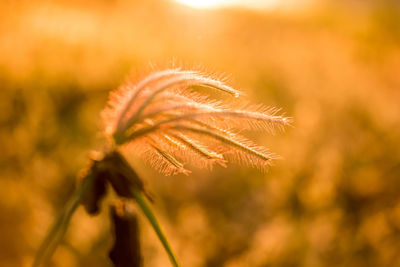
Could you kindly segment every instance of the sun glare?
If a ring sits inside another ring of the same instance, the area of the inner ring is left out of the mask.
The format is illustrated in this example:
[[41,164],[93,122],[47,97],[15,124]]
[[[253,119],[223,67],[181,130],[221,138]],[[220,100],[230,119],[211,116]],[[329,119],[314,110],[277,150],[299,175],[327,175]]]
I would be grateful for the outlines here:
[[273,9],[278,8],[289,9],[301,6],[305,4],[314,1],[312,0],[284,0],[286,1],[278,0],[175,0],[175,1],[183,4],[189,6],[197,8],[208,8],[231,7],[240,7],[254,9]]
[[176,1],[186,5],[187,5],[200,8],[205,8],[221,6],[226,5],[230,2],[226,0],[178,0]]

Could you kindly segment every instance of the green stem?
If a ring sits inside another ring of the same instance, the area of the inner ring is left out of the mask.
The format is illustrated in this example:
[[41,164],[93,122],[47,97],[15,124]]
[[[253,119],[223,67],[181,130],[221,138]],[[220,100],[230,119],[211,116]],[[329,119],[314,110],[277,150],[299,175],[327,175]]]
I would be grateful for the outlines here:
[[64,207],[62,211],[50,229],[44,240],[39,248],[34,261],[31,267],[37,267],[48,261],[51,257],[58,245],[62,239],[66,231],[71,218],[73,214],[79,205],[86,190],[90,187],[94,179],[94,175],[89,175],[91,176],[85,177],[80,187],[76,190],[74,194],[67,203]]
[[179,267],[179,265],[176,257],[173,252],[165,235],[162,230],[160,225],[153,211],[152,211],[150,206],[143,196],[143,194],[136,187],[132,187],[131,190],[134,197],[136,201],[145,215],[149,221],[161,242],[165,249],[169,257],[171,262],[174,267]]

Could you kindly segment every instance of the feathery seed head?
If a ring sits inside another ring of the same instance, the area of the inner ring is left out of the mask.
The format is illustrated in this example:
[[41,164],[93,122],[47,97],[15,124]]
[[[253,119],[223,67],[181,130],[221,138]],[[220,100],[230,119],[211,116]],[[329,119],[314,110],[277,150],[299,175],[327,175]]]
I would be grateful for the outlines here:
[[[108,106],[103,112],[106,135],[112,138],[116,144],[130,147],[156,169],[166,175],[187,174],[191,172],[183,167],[188,162],[198,167],[211,169],[215,163],[225,167],[227,161],[235,161],[242,164],[263,169],[269,165],[272,159],[276,157],[265,148],[257,145],[243,136],[239,132],[244,129],[265,130],[270,131],[276,128],[281,129],[290,123],[291,119],[277,114],[279,110],[259,105],[254,105],[247,103],[240,98],[240,92],[220,81],[209,77],[199,72],[176,69],[169,69],[161,71],[154,72],[135,84],[129,81],[124,84],[115,92],[111,93]],[[203,87],[218,91],[228,95],[229,101],[211,99],[209,96],[193,91],[194,87]]]

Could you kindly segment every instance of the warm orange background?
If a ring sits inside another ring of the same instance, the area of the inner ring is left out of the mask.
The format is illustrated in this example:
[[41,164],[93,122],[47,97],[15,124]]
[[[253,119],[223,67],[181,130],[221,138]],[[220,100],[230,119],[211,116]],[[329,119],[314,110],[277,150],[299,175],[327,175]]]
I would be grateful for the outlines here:
[[[183,266],[219,266],[230,267],[259,266],[400,266],[400,7],[396,1],[318,1],[318,5],[288,9],[253,10],[237,9],[196,9],[173,2],[158,0],[139,1],[110,0],[40,1],[1,1],[0,6],[0,266],[30,266],[36,250],[52,221],[73,190],[76,174],[84,166],[89,149],[102,149],[100,112],[106,102],[109,91],[115,88],[132,69],[140,74],[151,69],[151,63],[157,68],[177,64],[225,74],[232,85],[244,91],[254,100],[281,108],[294,119],[293,127],[275,135],[253,134],[255,139],[283,157],[265,174],[243,167],[232,165],[227,169],[219,168],[212,172],[200,171],[190,176],[162,177],[139,160],[134,160],[134,165],[155,196],[155,208]],[[114,198],[110,195],[104,203],[102,215],[92,218],[79,209],[72,221],[64,242],[55,253],[51,266],[111,266],[107,256],[112,240],[109,224],[108,205]],[[168,258],[145,219],[140,216],[144,266],[169,266]]]

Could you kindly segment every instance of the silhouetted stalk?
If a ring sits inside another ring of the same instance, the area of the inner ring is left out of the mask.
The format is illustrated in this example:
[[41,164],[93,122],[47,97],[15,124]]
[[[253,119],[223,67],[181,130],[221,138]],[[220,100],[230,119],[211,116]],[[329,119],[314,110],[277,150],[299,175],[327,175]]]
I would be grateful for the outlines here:
[[[135,199],[141,209],[150,223],[166,251],[174,267],[179,267],[178,262],[165,235],[162,230],[160,225],[155,215],[143,194],[139,185],[131,182],[136,180],[140,183],[135,172],[125,160],[124,157],[117,152],[109,153],[110,157],[105,157],[99,161],[95,160],[87,176],[83,178],[82,182],[64,208],[54,223],[39,249],[32,266],[38,267],[46,263],[50,259],[63,237],[66,231],[71,218],[77,208],[82,202],[86,194],[94,185],[95,179],[100,179],[103,174],[107,175],[118,195]],[[112,169],[116,170],[119,175],[115,176],[112,175]],[[125,188],[128,189],[126,192],[120,190]]]
[[149,221],[161,242],[165,249],[169,257],[171,262],[175,267],[179,267],[179,264],[165,235],[162,230],[160,225],[155,215],[151,209],[150,205],[148,203],[141,192],[135,187],[131,187],[131,190],[134,197],[139,206]]
[[70,199],[56,220],[39,248],[32,266],[37,267],[47,262],[51,257],[58,245],[62,239],[66,231],[71,218],[73,214],[79,205],[85,193],[91,186],[95,178],[93,174],[91,174],[83,179],[82,184],[76,190],[74,194]]

